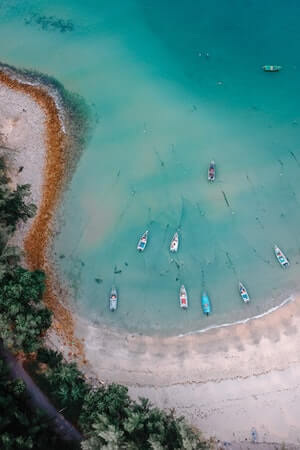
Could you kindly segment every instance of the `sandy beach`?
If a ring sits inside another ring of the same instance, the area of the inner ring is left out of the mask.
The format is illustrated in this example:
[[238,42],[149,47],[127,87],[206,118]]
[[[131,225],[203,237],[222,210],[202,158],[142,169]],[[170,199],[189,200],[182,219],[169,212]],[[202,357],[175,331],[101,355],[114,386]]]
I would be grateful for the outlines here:
[[131,395],[135,398],[142,396],[150,398],[154,404],[164,408],[175,408],[178,414],[186,416],[188,420],[209,435],[214,435],[219,440],[233,442],[249,442],[252,427],[256,428],[259,442],[283,442],[293,444],[296,448],[300,447],[300,427],[298,419],[300,400],[299,376],[300,372],[300,356],[299,352],[300,338],[300,299],[297,298],[271,314],[247,323],[184,337],[160,338],[132,335],[127,335],[103,328],[93,327],[79,320],[79,328],[85,337],[86,356],[97,376],[106,381],[113,381],[126,384]]
[[[65,159],[63,151],[66,141],[55,102],[45,90],[12,80],[4,73],[0,74],[0,129],[1,145],[11,162],[11,175],[14,183],[29,183],[32,187],[32,200],[38,207],[38,215],[18,230],[13,242],[24,247],[28,267],[45,269],[48,279],[45,302],[54,312],[54,326],[49,336],[52,345],[64,350],[67,357],[76,357],[88,376],[94,376],[105,382],[114,382],[126,384],[132,397],[146,396],[158,406],[165,408],[175,408],[178,415],[182,414],[206,434],[215,436],[222,441],[237,442],[247,442],[250,438],[251,428],[256,427],[259,442],[283,442],[292,444],[294,448],[300,448],[300,425],[298,419],[300,407],[300,298],[296,298],[273,313],[246,323],[187,336],[166,338],[137,335],[92,325],[80,317],[76,318],[76,337],[73,329],[74,319],[68,308],[61,304],[51,287],[54,277],[51,265],[47,259],[47,250],[53,231],[53,216],[64,186]],[[89,364],[81,364],[84,353]],[[273,443],[265,448],[274,448]]]
[[73,318],[71,312],[61,303],[59,296],[63,297],[63,291],[57,282],[56,275],[49,257],[49,250],[52,237],[57,230],[57,224],[55,218],[55,212],[58,205],[69,174],[67,170],[70,166],[70,154],[69,150],[71,143],[69,137],[67,119],[64,123],[62,114],[58,107],[58,100],[50,93],[50,89],[40,86],[20,74],[20,78],[13,70],[5,68],[0,71],[0,96],[1,100],[0,115],[0,149],[9,162],[12,185],[31,184],[31,200],[37,207],[37,215],[25,224],[21,224],[10,243],[12,245],[18,245],[24,252],[23,264],[32,269],[43,269],[46,274],[46,289],[44,297],[45,304],[54,312],[53,325],[51,331],[60,345],[65,344],[68,354],[73,357],[83,354],[81,342],[75,338]]

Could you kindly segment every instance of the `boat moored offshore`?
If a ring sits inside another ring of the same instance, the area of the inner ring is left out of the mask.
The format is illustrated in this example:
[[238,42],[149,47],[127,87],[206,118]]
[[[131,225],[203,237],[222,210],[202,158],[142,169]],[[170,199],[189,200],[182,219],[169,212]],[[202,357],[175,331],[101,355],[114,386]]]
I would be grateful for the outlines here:
[[248,303],[250,300],[249,294],[248,293],[244,285],[240,282],[239,283],[239,292],[242,299],[244,303]]
[[118,298],[117,291],[115,287],[114,286],[111,290],[109,301],[109,306],[111,311],[115,311],[117,308]]
[[208,181],[215,181],[216,169],[215,162],[212,160],[210,163],[208,171]]
[[276,65],[266,65],[262,66],[262,69],[266,72],[279,72],[282,68],[282,66]]
[[287,258],[277,245],[275,245],[274,248],[275,254],[278,261],[283,268],[287,268],[289,266],[289,262]]
[[201,304],[204,315],[205,313],[208,316],[211,312],[211,304],[210,299],[207,293],[205,292],[203,292],[201,299]]
[[184,309],[187,309],[188,307],[188,302],[187,293],[184,285],[183,284],[180,288],[180,307]]
[[178,251],[179,239],[179,237],[178,232],[176,232],[173,237],[170,245],[170,252],[174,253]]
[[145,248],[147,244],[148,238],[148,230],[146,230],[144,234],[141,237],[138,242],[137,249],[137,250],[141,252],[144,251]]

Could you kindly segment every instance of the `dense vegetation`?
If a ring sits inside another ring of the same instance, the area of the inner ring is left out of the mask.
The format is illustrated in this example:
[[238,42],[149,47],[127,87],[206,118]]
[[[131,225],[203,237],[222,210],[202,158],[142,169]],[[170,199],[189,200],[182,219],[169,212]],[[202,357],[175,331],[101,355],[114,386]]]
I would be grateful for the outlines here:
[[11,233],[15,231],[17,223],[21,220],[25,222],[34,216],[36,211],[36,207],[34,204],[26,202],[27,197],[30,195],[30,185],[17,185],[16,189],[11,189],[10,180],[7,175],[5,159],[0,156],[0,210],[1,240],[4,245],[7,241],[7,238]]
[[5,162],[2,156],[0,160],[0,337],[4,342],[6,346],[27,352],[35,351],[39,345],[39,339],[42,334],[51,324],[51,313],[42,305],[42,296],[44,288],[44,274],[40,271],[31,272],[18,265],[21,253],[19,249],[8,245],[9,239],[15,230],[19,221],[25,222],[34,215],[36,209],[34,205],[26,201],[30,191],[30,185],[18,185],[15,189],[11,188],[9,179],[6,174]]
[[[29,271],[19,266],[20,254],[18,248],[8,246],[8,239],[15,230],[19,220],[25,221],[32,216],[35,210],[34,206],[25,202],[29,192],[28,186],[19,186],[13,191],[9,186],[9,180],[6,176],[4,159],[0,158],[0,338],[6,346],[14,350],[32,354],[27,367],[33,377],[58,408],[64,410],[64,415],[76,425],[86,438],[81,444],[83,450],[95,450],[99,449],[116,450],[204,449],[210,448],[210,442],[203,440],[198,432],[190,428],[182,418],[176,418],[173,412],[166,413],[154,407],[145,398],[135,402],[130,398],[126,387],[114,384],[92,388],[85,380],[75,363],[65,363],[61,354],[42,347],[42,336],[51,324],[51,312],[41,303],[44,289],[44,274],[40,271]],[[49,430],[49,426],[39,411],[31,411],[27,405],[24,384],[19,381],[10,381],[4,364],[0,361],[0,449],[25,449],[29,448],[44,449],[61,448],[59,440]]]
[[32,411],[27,404],[27,397],[24,383],[20,380],[11,380],[6,366],[4,362],[0,359],[0,449],[11,450],[18,449],[23,450],[27,449],[56,450],[70,448],[55,435],[49,425],[49,419],[39,410]]
[[137,402],[132,401],[128,395],[127,387],[113,384],[89,392],[84,399],[80,417],[80,424],[82,429],[89,438],[82,444],[83,450],[96,450],[105,448],[116,449],[129,449],[133,450],[148,449],[158,450],[163,449],[210,449],[210,443],[201,438],[200,434],[190,428],[185,422],[183,418],[176,418],[173,412],[166,413],[152,406],[147,399],[142,398]]
[[39,271],[31,272],[15,265],[14,269],[10,268],[8,272],[4,274],[0,280],[0,336],[6,345],[17,350],[22,350],[27,353],[37,350],[40,344],[39,339],[51,324],[51,312],[41,304],[42,295],[44,288],[44,274]]

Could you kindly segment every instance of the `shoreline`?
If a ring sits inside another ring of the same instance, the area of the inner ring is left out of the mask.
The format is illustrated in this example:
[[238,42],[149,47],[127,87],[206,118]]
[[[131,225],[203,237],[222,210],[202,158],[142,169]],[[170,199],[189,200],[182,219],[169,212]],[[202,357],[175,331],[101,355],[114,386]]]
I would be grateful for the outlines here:
[[[71,350],[72,357],[84,357],[82,343],[75,337],[73,316],[71,311],[58,299],[58,292],[63,295],[61,287],[57,290],[54,286],[57,282],[55,271],[48,254],[52,236],[56,233],[55,214],[67,183],[67,170],[70,164],[69,158],[72,141],[68,128],[58,102],[53,93],[48,91],[46,86],[26,79],[26,75],[20,73],[21,80],[17,79],[20,75],[11,68],[5,66],[0,68],[0,84],[14,91],[30,97],[38,106],[44,116],[43,121],[43,130],[39,130],[43,136],[44,146],[39,148],[40,156],[39,164],[44,166],[39,168],[42,172],[42,181],[37,189],[41,189],[37,196],[37,213],[35,217],[22,227],[21,235],[24,240],[24,247],[26,264],[31,270],[40,269],[46,273],[46,287],[44,295],[44,303],[53,311],[53,321],[52,328],[59,337]],[[26,183],[34,185],[34,175]]]
[[191,336],[197,334],[205,333],[209,331],[221,328],[233,327],[237,325],[245,324],[253,320],[261,319],[265,316],[269,315],[288,304],[295,301],[294,295],[291,295],[285,299],[278,305],[270,308],[264,312],[256,315],[247,317],[246,319],[242,319],[232,322],[225,323],[212,325],[208,327],[188,332],[177,335],[176,337],[181,338],[187,336]]
[[229,442],[245,442],[251,440],[250,431],[253,426],[257,429],[259,442],[284,442],[300,449],[300,426],[297,419],[300,408],[300,387],[299,383],[300,371],[300,296],[295,297],[294,301],[288,303],[262,318],[225,328],[210,330],[205,333],[181,337],[160,338],[117,332],[106,327],[95,327],[82,318],[76,318],[77,328],[80,335],[85,337],[85,352],[95,377],[105,382],[114,382],[126,385],[132,398],[145,397],[162,409],[175,409],[177,415],[184,415],[189,422],[204,432],[205,436],[214,436],[218,439]]
[[[36,162],[39,167],[41,177],[38,181],[29,169],[26,182],[32,184],[34,192],[41,190],[37,203],[38,211],[34,219],[28,222],[29,230],[25,238],[24,245],[28,266],[32,269],[39,268],[45,270],[47,277],[47,287],[44,299],[45,303],[54,313],[52,330],[47,335],[47,344],[61,351],[68,361],[76,359],[87,377],[127,385],[133,397],[145,396],[162,408],[176,408],[177,414],[184,414],[189,421],[207,433],[228,441],[244,441],[252,425],[256,427],[259,435],[266,441],[300,443],[300,427],[289,415],[291,410],[296,415],[300,408],[300,388],[297,381],[300,375],[300,297],[292,296],[267,312],[233,323],[218,325],[172,337],[146,336],[94,325],[88,320],[81,318],[66,305],[60,302],[59,297],[67,302],[68,290],[58,283],[60,289],[54,289],[54,283],[60,278],[51,262],[51,239],[57,230],[56,213],[73,168],[70,158],[73,139],[67,117],[43,84],[17,80],[18,72],[12,78],[3,67],[0,71],[0,85],[23,96],[23,100],[30,98],[37,106],[36,133],[44,144],[36,148],[40,153]],[[17,122],[7,122],[7,130],[18,126],[18,120],[25,128],[26,122],[18,112]],[[24,151],[22,141],[16,149],[20,152]],[[280,398],[280,408],[273,407]],[[64,117],[66,121],[63,129],[61,122]]]
[[[183,337],[174,336],[170,337],[140,335],[110,328],[104,325],[100,327],[91,323],[87,319],[76,316],[76,328],[80,336],[84,337],[86,357],[92,364],[94,372],[103,379],[121,383],[130,386],[151,386],[162,387],[192,383],[205,383],[209,381],[214,381],[218,382],[224,379],[245,378],[255,375],[260,375],[275,370],[284,370],[292,364],[300,364],[300,356],[297,345],[300,344],[300,297],[296,297],[292,302],[285,303],[284,308],[279,308],[259,320],[252,320],[227,327],[221,327],[208,330],[204,333],[188,335]],[[101,355],[100,359],[95,358],[95,352]],[[289,348],[289,352],[285,352],[285,348]]]

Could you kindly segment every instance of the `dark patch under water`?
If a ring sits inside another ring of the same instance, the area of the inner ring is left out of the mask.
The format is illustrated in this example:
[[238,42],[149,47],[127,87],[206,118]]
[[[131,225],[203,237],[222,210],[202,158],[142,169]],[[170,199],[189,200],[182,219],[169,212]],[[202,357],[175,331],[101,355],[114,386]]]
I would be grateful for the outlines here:
[[25,25],[37,25],[41,29],[47,31],[58,31],[62,33],[68,32],[72,32],[74,29],[74,23],[70,20],[66,20],[53,16],[48,16],[42,15],[34,13],[24,19]]

